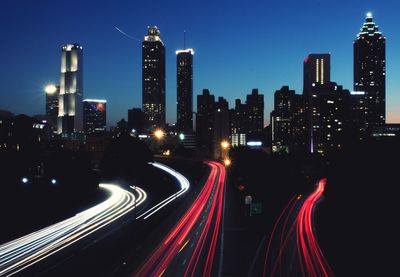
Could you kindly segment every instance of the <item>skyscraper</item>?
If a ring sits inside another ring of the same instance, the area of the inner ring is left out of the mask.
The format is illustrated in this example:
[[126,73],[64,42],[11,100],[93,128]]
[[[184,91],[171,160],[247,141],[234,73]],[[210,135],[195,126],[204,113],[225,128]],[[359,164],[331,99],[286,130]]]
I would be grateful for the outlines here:
[[84,114],[83,112],[84,125],[84,129],[85,133],[90,134],[100,132],[104,132],[106,129],[106,100],[90,99],[85,99],[83,102]]
[[295,90],[290,90],[288,86],[283,86],[281,89],[276,91],[274,97],[274,110],[271,114],[272,134],[272,148],[273,152],[278,152],[282,151],[289,152],[294,142],[294,126],[295,104]]
[[193,57],[194,51],[191,49],[185,49],[176,51],[177,59],[177,122],[176,126],[178,132],[189,132],[193,131],[193,116],[192,118],[193,110]]
[[52,131],[57,131],[58,110],[59,102],[60,86],[57,86],[53,84],[50,84],[45,87],[46,100],[46,116],[49,124]]
[[148,29],[148,33],[144,38],[142,45],[142,109],[144,113],[146,121],[149,123],[151,129],[158,127],[164,127],[166,114],[165,106],[165,89],[166,85],[165,72],[165,48],[160,36],[160,32],[156,26],[150,27],[149,25]]
[[203,89],[202,95],[197,95],[197,105],[196,124],[196,128],[197,144],[202,155],[209,157],[211,157],[211,152],[213,148],[214,121],[215,96],[210,94],[209,89]]
[[385,124],[385,76],[386,72],[385,49],[385,38],[379,30],[378,26],[373,21],[372,13],[368,13],[365,21],[354,43],[354,90],[357,91],[365,92],[366,116],[366,126],[382,125]]
[[82,131],[83,129],[83,108],[82,104],[83,96],[83,60],[82,47],[78,44],[68,44],[62,47],[61,64],[60,92],[59,97],[58,126],[58,133],[62,133],[64,134]]
[[259,135],[263,132],[264,126],[264,94],[259,94],[258,89],[253,89],[251,93],[246,96],[247,114],[248,121],[246,125],[247,125],[247,134],[250,136],[255,135]]
[[342,87],[333,82],[326,84],[318,84],[313,87],[312,95],[309,99],[310,120],[309,125],[311,129],[310,132],[310,151],[322,154],[326,154],[333,150],[337,150],[341,149],[347,140],[346,138],[351,110],[350,97],[350,92]]
[[330,54],[311,54],[305,58],[304,63],[304,71],[303,94],[307,95],[312,88],[314,84],[319,84],[323,85],[330,82]]

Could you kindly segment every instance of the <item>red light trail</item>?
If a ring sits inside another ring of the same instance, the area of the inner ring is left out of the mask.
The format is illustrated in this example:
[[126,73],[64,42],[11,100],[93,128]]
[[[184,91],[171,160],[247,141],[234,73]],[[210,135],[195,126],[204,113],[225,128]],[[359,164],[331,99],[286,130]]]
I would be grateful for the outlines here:
[[[200,274],[204,276],[211,276],[213,268],[215,253],[217,246],[220,231],[223,206],[225,179],[226,172],[224,166],[216,162],[207,162],[211,169],[210,173],[204,187],[192,205],[166,237],[133,276],[159,276],[171,270],[182,270],[185,276],[192,276]],[[171,263],[180,258],[184,260],[180,269],[170,267]],[[186,258],[190,261],[186,264]],[[190,241],[190,246],[187,246]]]
[[[335,276],[322,252],[314,233],[313,214],[316,205],[321,198],[325,190],[326,183],[327,179],[321,179],[318,183],[316,189],[301,203],[299,203],[300,196],[292,198],[279,216],[277,221],[274,226],[267,246],[266,255],[264,265],[263,276],[289,276],[298,275],[293,266],[297,264],[299,268],[302,276],[318,277],[320,276],[324,277]],[[278,253],[272,258],[271,247],[273,239],[278,239]],[[280,236],[276,238],[276,231],[284,216],[286,216],[283,225],[281,228]],[[288,230],[287,225],[291,219],[292,223]],[[295,242],[291,244],[292,248],[289,248],[288,243]],[[270,257],[273,263],[267,263]],[[298,210],[298,214],[294,213],[294,210]],[[293,244],[295,244],[295,250],[293,250]],[[297,253],[297,263],[295,259]]]

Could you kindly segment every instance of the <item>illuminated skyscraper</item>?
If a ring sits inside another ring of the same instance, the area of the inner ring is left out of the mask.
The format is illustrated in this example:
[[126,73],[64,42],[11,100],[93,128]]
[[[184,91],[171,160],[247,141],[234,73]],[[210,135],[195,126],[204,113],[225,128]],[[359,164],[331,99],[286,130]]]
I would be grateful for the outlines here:
[[156,26],[152,27],[148,27],[148,33],[144,38],[142,45],[142,109],[144,113],[146,121],[150,125],[149,127],[153,129],[157,127],[163,127],[165,124],[165,98],[166,100],[165,91],[166,82],[165,75],[165,48],[160,36],[160,32]]
[[304,61],[304,83],[303,94],[308,95],[308,92],[312,89],[313,85],[319,84],[322,85],[326,84],[330,82],[330,54],[309,54]]
[[83,102],[84,114],[83,112],[84,126],[84,131],[88,134],[106,131],[106,100],[90,99],[85,99]]
[[365,21],[354,43],[354,90],[365,92],[366,104],[365,110],[366,112],[366,126],[380,125],[385,124],[385,76],[386,72],[385,49],[385,38],[379,30],[377,25],[373,21],[372,14],[368,13]]
[[193,110],[193,57],[194,51],[191,49],[185,49],[176,51],[177,59],[177,124],[176,122],[177,131],[182,132],[189,132],[193,131],[193,116],[192,118]]
[[58,123],[58,133],[62,133],[64,134],[82,131],[83,129],[83,108],[82,104],[83,96],[83,62],[82,47],[78,44],[68,44],[62,47],[61,66],[60,91],[59,100]]

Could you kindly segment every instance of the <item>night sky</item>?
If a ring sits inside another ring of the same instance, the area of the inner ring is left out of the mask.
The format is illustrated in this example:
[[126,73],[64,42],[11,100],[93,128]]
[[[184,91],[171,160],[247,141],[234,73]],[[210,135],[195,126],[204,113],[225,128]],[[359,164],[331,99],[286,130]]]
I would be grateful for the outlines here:
[[[0,9],[0,51],[1,55],[0,70],[0,109],[29,115],[44,114],[45,105],[43,87],[50,82],[59,83],[61,45],[69,43],[80,43],[84,48],[84,98],[107,98],[108,125],[112,125],[121,118],[127,118],[127,109],[141,106],[141,42],[149,24],[159,26],[162,39],[166,46],[167,70],[167,121],[174,124],[176,117],[176,61],[175,50],[183,47],[183,30],[187,30],[187,47],[194,48],[194,95],[200,94],[203,88],[208,88],[213,94],[227,98],[232,108],[235,98],[243,99],[254,88],[258,88],[265,96],[265,118],[267,124],[273,105],[273,93],[283,85],[288,85],[298,93],[302,91],[303,60],[310,53],[331,52],[331,79],[349,90],[353,90],[353,41],[362,25],[368,11],[373,12],[374,19],[387,39],[387,122],[400,122],[400,19],[399,15],[400,4],[398,0],[373,1],[369,0],[343,0],[241,1],[168,1],[164,0],[142,1],[77,1],[37,0],[33,1],[1,0]],[[137,39],[129,39],[116,30],[116,26]]]

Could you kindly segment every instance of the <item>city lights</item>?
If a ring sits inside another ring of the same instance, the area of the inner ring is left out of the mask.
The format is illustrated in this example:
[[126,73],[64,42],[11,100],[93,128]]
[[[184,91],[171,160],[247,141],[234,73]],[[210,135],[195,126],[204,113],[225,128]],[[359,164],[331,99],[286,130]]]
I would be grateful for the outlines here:
[[228,149],[230,146],[229,142],[225,140],[221,142],[221,145],[222,149]]
[[57,87],[53,84],[49,84],[47,85],[46,85],[44,89],[45,93],[49,94],[53,94],[57,91]]
[[160,140],[165,136],[165,132],[161,129],[158,129],[154,131],[154,136],[159,140]]
[[224,165],[226,166],[230,166],[231,164],[231,160],[229,158],[225,158],[224,161]]

